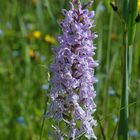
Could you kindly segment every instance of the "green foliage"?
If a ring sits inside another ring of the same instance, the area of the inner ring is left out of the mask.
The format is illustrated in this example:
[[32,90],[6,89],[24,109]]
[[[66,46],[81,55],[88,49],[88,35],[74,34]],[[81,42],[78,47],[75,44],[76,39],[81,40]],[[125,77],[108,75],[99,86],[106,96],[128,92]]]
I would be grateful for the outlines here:
[[[43,113],[47,106],[48,101],[46,95],[49,91],[49,79],[51,74],[49,71],[49,66],[53,59],[52,47],[58,45],[54,38],[61,33],[57,21],[63,18],[61,14],[61,8],[68,8],[68,1],[64,0],[39,0],[0,0],[0,78],[0,140],[39,140],[40,136],[42,136],[41,140],[55,140],[51,125],[52,120],[44,119]],[[129,125],[129,132],[136,130],[139,134],[135,135],[129,134],[129,140],[135,140],[140,139],[140,103],[139,99],[140,93],[140,74],[139,70],[140,66],[140,42],[139,38],[140,30],[139,23],[135,31],[136,25],[134,20],[136,13],[136,1],[130,0],[125,1],[129,8],[130,9],[121,11],[121,1],[117,2],[119,11],[124,16],[126,21],[128,18],[128,44],[132,48],[130,52],[126,53],[133,53],[132,58],[128,60],[129,65],[124,68],[128,68],[131,74],[131,80],[128,78],[129,85],[128,89],[129,93],[129,99],[128,106],[124,105],[120,108],[121,93],[123,92],[120,90],[126,86],[122,84],[122,78],[126,74],[121,72],[122,66],[122,61],[124,53],[123,41],[124,27],[120,18],[117,14],[113,13],[108,0],[95,0],[95,4],[92,8],[96,9],[96,26],[94,30],[98,33],[98,38],[94,44],[96,44],[97,48],[95,57],[99,60],[100,65],[95,72],[99,80],[95,87],[97,91],[96,101],[97,105],[97,112],[95,113],[95,117],[98,121],[98,126],[94,128],[96,134],[99,140],[117,140],[117,129],[120,110],[124,111],[129,105],[129,117],[128,121]],[[81,136],[81,140],[87,139]],[[132,12],[128,16],[129,10]],[[80,128],[80,125],[77,121],[77,124]]]

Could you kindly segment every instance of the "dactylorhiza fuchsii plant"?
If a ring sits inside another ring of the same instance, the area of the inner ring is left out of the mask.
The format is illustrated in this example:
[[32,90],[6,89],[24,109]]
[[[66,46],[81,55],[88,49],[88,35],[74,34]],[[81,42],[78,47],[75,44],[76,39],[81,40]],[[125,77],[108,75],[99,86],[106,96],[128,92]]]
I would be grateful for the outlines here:
[[[79,0],[73,0],[69,4],[71,9],[68,11],[63,8],[62,12],[65,18],[60,24],[63,34],[58,37],[59,47],[54,49],[55,55],[55,61],[53,65],[52,63],[51,70],[53,74],[50,83],[52,87],[49,95],[51,100],[47,116],[54,119],[57,125],[53,125],[53,129],[54,128],[57,135],[57,140],[62,140],[65,138],[73,140],[77,139],[81,136],[85,135],[89,139],[93,138],[97,139],[93,131],[93,127],[96,126],[96,121],[92,115],[96,111],[96,106],[94,102],[94,99],[96,95],[96,91],[94,89],[93,84],[97,82],[97,80],[94,76],[94,68],[98,66],[98,63],[92,58],[94,54],[94,50],[97,48],[93,45],[93,41],[97,36],[96,34],[91,32],[91,28],[95,26],[93,18],[94,16],[94,11],[90,12],[87,8],[92,5],[93,1],[90,1],[89,3],[82,5]],[[65,126],[60,124],[63,122]],[[67,128],[69,132],[66,131]]]

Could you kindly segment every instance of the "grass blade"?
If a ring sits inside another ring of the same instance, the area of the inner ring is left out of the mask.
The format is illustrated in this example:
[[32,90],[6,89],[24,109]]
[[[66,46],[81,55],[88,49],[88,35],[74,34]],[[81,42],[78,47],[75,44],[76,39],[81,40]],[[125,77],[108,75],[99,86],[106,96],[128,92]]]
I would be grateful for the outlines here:
[[55,18],[51,9],[50,5],[49,0],[45,0],[45,5],[48,9],[48,12],[50,16],[53,23],[54,25],[55,21]]
[[124,36],[123,41],[124,46],[123,47],[123,72],[122,87],[122,91],[121,104],[121,108],[125,107],[123,106],[128,106],[122,110],[120,110],[120,117],[118,131],[118,140],[128,140],[128,108],[129,110],[128,103],[128,62],[127,58],[128,52],[128,46],[127,41],[128,37],[127,32],[127,27],[125,26]]
[[129,5],[129,11],[130,15],[129,13],[129,17],[128,21],[129,19],[128,23],[129,21],[128,26],[128,45],[131,46],[133,44],[134,40],[134,39],[136,28],[135,20],[137,12],[137,0],[130,0]]

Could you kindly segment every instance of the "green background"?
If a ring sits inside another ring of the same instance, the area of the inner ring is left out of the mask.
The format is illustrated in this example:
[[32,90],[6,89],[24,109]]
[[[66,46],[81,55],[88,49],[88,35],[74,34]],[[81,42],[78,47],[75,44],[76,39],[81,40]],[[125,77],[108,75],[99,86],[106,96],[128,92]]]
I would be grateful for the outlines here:
[[[62,33],[58,25],[58,21],[63,18],[61,11],[62,8],[68,8],[68,0],[0,0],[0,140],[39,140],[42,125],[44,109],[48,106],[47,94],[49,93],[49,81],[50,75],[49,70],[49,66],[53,59],[52,47],[59,45],[53,40]],[[96,85],[97,94],[96,98],[97,110],[95,117],[98,121],[98,126],[94,128],[96,134],[99,140],[105,139],[108,140],[112,140],[117,138],[117,128],[120,109],[120,102],[122,83],[122,55],[123,41],[122,43],[123,35],[123,26],[120,18],[112,9],[109,4],[109,0],[95,0],[94,4],[89,10],[95,9],[96,13],[96,27],[92,30],[98,33],[98,37],[93,43],[97,45],[96,54],[94,58],[98,60],[100,65],[96,70],[96,74],[99,81]],[[130,140],[136,140],[140,139],[140,60],[140,24],[137,24],[136,30],[136,34],[133,47],[132,72],[130,79],[129,94],[129,134]],[[42,140],[55,140],[51,125],[51,120],[45,119],[42,135]],[[50,36],[51,39],[45,40],[45,35]],[[36,37],[35,32],[41,34]]]

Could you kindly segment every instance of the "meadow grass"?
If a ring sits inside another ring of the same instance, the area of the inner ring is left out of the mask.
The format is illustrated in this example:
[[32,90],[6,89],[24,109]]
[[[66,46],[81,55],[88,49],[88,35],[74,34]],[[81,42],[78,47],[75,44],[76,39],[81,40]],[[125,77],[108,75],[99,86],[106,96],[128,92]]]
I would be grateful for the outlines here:
[[[52,120],[44,119],[43,113],[49,101],[46,96],[49,92],[50,88],[49,81],[51,74],[49,71],[49,65],[52,63],[53,59],[52,47],[59,45],[54,41],[55,37],[61,33],[57,23],[62,18],[61,9],[68,7],[68,1],[64,0],[37,0],[16,0],[12,1],[8,0],[0,0],[0,79],[0,140],[37,140],[41,137],[42,140],[54,140],[54,136],[51,125]],[[110,1],[106,0],[96,0],[93,7],[96,11],[96,27],[93,29],[98,33],[98,37],[94,43],[96,44],[97,48],[95,57],[98,59],[100,66],[97,68],[96,73],[99,81],[96,85],[97,93],[96,99],[97,109],[95,116],[98,122],[98,126],[94,128],[96,134],[99,140],[117,140],[119,135],[127,135],[127,138],[122,140],[140,140],[140,102],[139,98],[140,94],[140,41],[139,37],[140,31],[140,24],[135,24],[134,18],[135,20],[136,11],[134,10],[126,20],[128,11],[124,5],[128,2],[123,4],[124,7],[122,11],[121,1],[117,1],[117,5],[124,20],[128,26],[126,35],[125,27],[117,13],[115,13],[110,6]],[[136,6],[136,1],[130,0],[128,4],[129,9],[136,9],[130,6]],[[127,121],[123,121],[127,116],[129,112],[129,117]],[[129,101],[125,101],[129,94]],[[85,138],[81,138],[81,140],[86,140]],[[119,125],[119,132],[118,129],[118,121]],[[129,129],[126,129],[128,124]],[[123,40],[124,37],[127,40]]]

